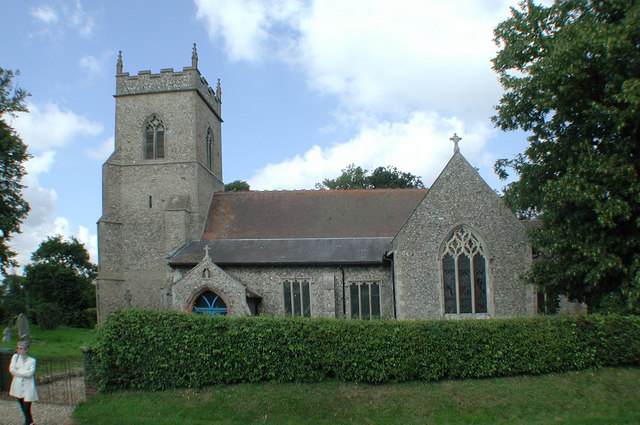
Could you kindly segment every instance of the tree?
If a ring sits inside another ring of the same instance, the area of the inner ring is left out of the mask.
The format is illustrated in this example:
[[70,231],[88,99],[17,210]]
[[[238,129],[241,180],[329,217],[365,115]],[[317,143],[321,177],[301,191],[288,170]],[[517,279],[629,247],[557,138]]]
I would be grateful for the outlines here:
[[315,185],[316,189],[355,189],[362,188],[366,189],[379,188],[423,188],[424,185],[418,176],[415,176],[410,173],[402,172],[391,166],[383,167],[378,167],[370,174],[360,166],[356,167],[355,164],[350,164],[343,170],[341,175],[335,179],[326,179]]
[[251,190],[249,185],[246,181],[236,180],[232,182],[224,185],[224,191],[247,191]]
[[6,276],[0,287],[0,292],[2,296],[2,304],[5,315],[5,319],[10,320],[21,313],[26,313],[26,304],[23,286],[24,277],[18,275],[12,274],[7,276]]
[[36,251],[31,256],[32,264],[25,266],[25,276],[24,285],[28,307],[32,310],[38,311],[40,306],[45,303],[56,304],[60,307],[64,324],[78,327],[89,326],[93,323],[87,316],[86,310],[95,307],[95,288],[93,282],[96,275],[97,267],[89,261],[89,256],[83,244],[73,237],[68,241],[63,240],[61,235],[57,235],[42,242]]
[[22,197],[22,190],[25,186],[20,183],[22,178],[26,173],[22,163],[29,158],[26,146],[15,132],[5,121],[5,114],[12,116],[17,112],[26,112],[25,98],[29,95],[22,89],[12,86],[12,78],[20,73],[0,68],[0,268],[6,275],[6,267],[17,265],[14,259],[16,254],[7,246],[12,234],[20,232],[20,225],[29,211],[29,205]]
[[507,204],[521,217],[539,217],[543,227],[532,232],[531,241],[543,253],[525,278],[527,282],[537,285],[552,296],[561,294],[588,304],[590,310],[613,310],[640,313],[640,185],[640,3],[632,1],[605,1],[579,0],[557,1],[549,7],[538,6],[527,0],[495,29],[495,34],[500,50],[492,62],[505,90],[493,120],[503,130],[521,129],[528,132],[529,147],[512,160],[503,159],[496,162],[496,170],[503,179],[508,176],[507,168],[516,172],[518,180],[506,186],[504,193]]

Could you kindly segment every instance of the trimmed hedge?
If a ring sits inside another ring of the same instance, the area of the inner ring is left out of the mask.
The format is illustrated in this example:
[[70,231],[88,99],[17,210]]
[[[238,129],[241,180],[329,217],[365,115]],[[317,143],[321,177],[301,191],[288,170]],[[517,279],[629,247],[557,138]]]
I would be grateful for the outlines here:
[[525,374],[537,374],[581,369],[597,366],[640,365],[640,317],[606,316],[592,315],[479,320],[383,321],[259,317],[245,318],[215,317],[168,311],[128,310],[112,314],[98,330],[93,378],[102,390],[140,389],[155,390],[180,387],[197,387],[226,383],[276,381],[316,382],[329,379],[357,382],[379,383],[450,378],[477,378]]

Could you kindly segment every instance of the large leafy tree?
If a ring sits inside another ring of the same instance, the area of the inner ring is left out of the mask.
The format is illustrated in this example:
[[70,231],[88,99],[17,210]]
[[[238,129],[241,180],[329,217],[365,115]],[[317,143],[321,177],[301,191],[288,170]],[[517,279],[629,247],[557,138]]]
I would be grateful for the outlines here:
[[248,191],[250,190],[250,186],[247,181],[236,180],[232,182],[225,184],[224,189],[224,191]]
[[640,313],[640,3],[635,1],[594,0],[558,0],[549,7],[539,6],[528,0],[512,11],[512,16],[497,27],[495,33],[500,50],[493,62],[505,91],[494,118],[496,124],[504,130],[522,129],[528,132],[529,145],[525,152],[510,160],[499,160],[496,164],[498,175],[506,177],[510,168],[519,178],[505,188],[505,201],[522,217],[539,217],[543,225],[532,233],[532,242],[542,254],[525,279],[553,296],[562,294],[587,303],[591,310],[611,309]]
[[21,179],[26,172],[22,164],[28,159],[27,148],[20,138],[6,121],[7,116],[13,116],[18,112],[23,112],[27,111],[25,99],[28,95],[24,90],[13,86],[12,80],[17,73],[0,68],[0,268],[5,274],[7,267],[16,265],[14,258],[16,254],[9,248],[8,243],[12,235],[20,231],[20,225],[29,211],[29,205],[22,197],[22,191],[24,187],[21,183]]
[[58,235],[45,239],[31,257],[32,263],[24,267],[25,273],[24,286],[28,307],[33,310],[37,310],[42,304],[56,304],[62,313],[64,323],[71,326],[82,326],[88,323],[86,319],[86,309],[95,307],[95,287],[93,282],[98,268],[90,262],[89,255],[84,246],[77,239],[63,240],[62,236]]
[[369,174],[368,170],[351,163],[347,168],[343,169],[341,175],[334,179],[326,179],[316,185],[316,189],[357,189],[362,188],[366,189],[381,188],[423,188],[424,185],[419,176],[416,176],[410,173],[400,171],[395,167],[390,166],[384,167],[380,166],[375,169]]

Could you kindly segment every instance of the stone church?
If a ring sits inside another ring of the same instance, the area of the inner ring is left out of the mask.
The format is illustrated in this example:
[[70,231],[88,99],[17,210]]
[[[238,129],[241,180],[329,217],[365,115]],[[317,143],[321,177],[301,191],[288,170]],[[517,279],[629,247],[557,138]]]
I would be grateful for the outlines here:
[[461,154],[454,134],[454,153],[430,189],[316,190],[223,192],[221,87],[211,88],[197,68],[198,57],[194,46],[191,65],[180,71],[165,68],[156,74],[144,70],[133,76],[123,71],[122,56],[118,58],[116,81],[115,149],[103,166],[103,213],[98,222],[99,266],[97,289],[99,322],[111,312],[128,308],[170,309],[205,314],[296,316],[345,318],[389,318],[406,319],[528,316],[536,313],[536,290],[518,280],[532,263],[532,251],[522,224]]

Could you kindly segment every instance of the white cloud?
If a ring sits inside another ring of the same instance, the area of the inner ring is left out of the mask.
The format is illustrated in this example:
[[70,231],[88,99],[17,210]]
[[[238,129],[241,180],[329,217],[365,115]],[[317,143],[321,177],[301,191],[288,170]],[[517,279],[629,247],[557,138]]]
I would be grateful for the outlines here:
[[[46,181],[40,177],[49,172],[55,164],[56,148],[70,145],[80,136],[95,136],[103,130],[100,123],[91,121],[69,110],[61,109],[57,104],[29,104],[30,113],[21,113],[12,121],[12,125],[19,134],[33,156],[24,165],[27,172],[22,182],[26,187],[23,192],[23,198],[29,203],[31,210],[21,226],[22,233],[14,235],[10,242],[10,246],[18,255],[16,259],[21,267],[29,263],[31,254],[47,236],[60,234],[67,238],[75,235],[81,242],[85,242],[93,260],[97,260],[97,250],[93,235],[89,234],[88,230],[80,225],[76,230],[70,221],[64,217],[55,216],[57,197],[55,190],[46,187]],[[14,271],[20,273],[21,269]]]
[[77,0],[74,9],[70,11],[70,22],[69,20],[70,25],[78,31],[80,35],[87,38],[92,35],[95,24],[95,19],[93,15],[84,11],[82,7],[81,2]]
[[100,145],[94,148],[89,148],[85,150],[86,155],[91,158],[97,161],[103,162],[107,160],[109,156],[114,150],[114,136],[111,136],[103,141]]
[[455,131],[462,136],[461,149],[467,158],[478,158],[491,130],[480,124],[472,128],[467,128],[460,119],[453,117],[444,117],[434,112],[428,113],[417,112],[411,115],[405,122],[383,122],[373,126],[367,124],[361,128],[358,135],[346,142],[324,149],[318,146],[313,147],[303,154],[276,164],[270,164],[256,173],[249,181],[251,188],[255,190],[276,189],[308,189],[324,179],[337,177],[344,168],[351,163],[370,170],[378,166],[392,165],[403,171],[420,176],[427,186],[433,181],[452,154],[453,146],[449,139]]
[[94,136],[100,133],[103,127],[101,123],[89,120],[69,110],[62,109],[56,104],[48,103],[43,105],[35,104],[28,104],[29,113],[20,113],[12,123],[13,126],[26,144],[28,144],[30,152],[48,150],[70,144],[78,136]]
[[349,162],[366,167],[390,165],[423,177],[425,183],[433,180],[451,154],[450,137],[455,130],[464,138],[462,149],[467,157],[485,166],[493,161],[479,152],[492,132],[489,119],[502,91],[489,61],[498,51],[493,41],[493,28],[508,16],[513,0],[498,0],[479,2],[475,0],[400,0],[393,2],[382,0],[312,0],[293,4],[289,1],[227,0],[194,0],[197,6],[197,15],[205,24],[213,42],[222,39],[230,59],[253,61],[274,58],[304,71],[309,86],[321,93],[333,95],[337,100],[335,120],[356,131],[357,136],[328,148],[316,146],[294,157],[263,167],[250,180],[251,187],[257,189],[283,189],[310,188],[324,178],[337,176]]
[[80,67],[86,69],[90,75],[97,75],[104,69],[99,59],[94,56],[90,55],[85,55],[80,59],[79,63]]
[[44,26],[36,33],[30,35],[46,38],[53,38],[58,39],[64,36],[69,29],[74,33],[84,38],[89,38],[93,35],[101,10],[85,11],[80,0],[77,0],[71,4],[68,2],[58,1],[38,7],[31,8],[31,15]]
[[44,22],[42,23],[48,24],[55,23],[58,19],[58,14],[48,5],[44,5],[39,7],[33,8],[31,11],[31,15],[39,21]]
[[197,17],[205,22],[211,39],[221,36],[225,39],[226,51],[233,60],[262,60],[268,51],[274,52],[273,45],[277,45],[274,51],[278,52],[286,45],[293,42],[290,36],[298,31],[301,14],[304,10],[303,2],[296,0],[274,0],[267,2],[256,0],[195,0],[197,8]]

